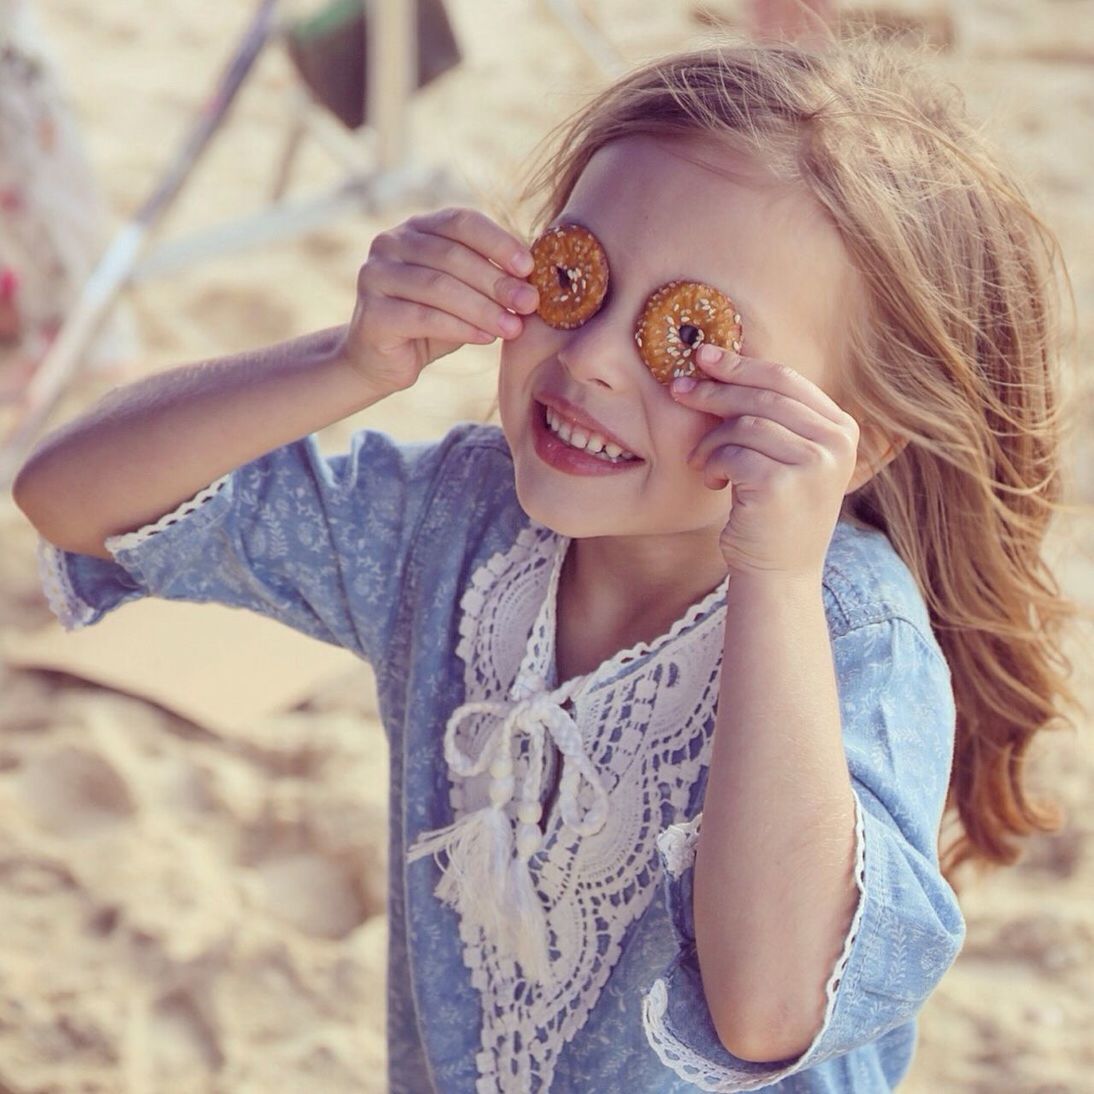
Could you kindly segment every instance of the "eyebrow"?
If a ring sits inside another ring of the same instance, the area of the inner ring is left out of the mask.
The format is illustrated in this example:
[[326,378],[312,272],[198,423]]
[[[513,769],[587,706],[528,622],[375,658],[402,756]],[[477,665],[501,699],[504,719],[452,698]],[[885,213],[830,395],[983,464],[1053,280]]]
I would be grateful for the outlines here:
[[[770,330],[760,315],[745,298],[736,293],[726,291],[713,284],[733,302],[737,313],[741,316],[742,340],[748,336],[746,327],[753,327],[762,333]],[[607,254],[607,249],[600,237],[591,227],[575,217],[560,214],[542,229],[543,232],[570,224],[576,224],[593,233]],[[609,256],[609,283],[611,278],[612,263]],[[681,277],[672,280],[693,280]],[[651,292],[656,290],[656,286]]]

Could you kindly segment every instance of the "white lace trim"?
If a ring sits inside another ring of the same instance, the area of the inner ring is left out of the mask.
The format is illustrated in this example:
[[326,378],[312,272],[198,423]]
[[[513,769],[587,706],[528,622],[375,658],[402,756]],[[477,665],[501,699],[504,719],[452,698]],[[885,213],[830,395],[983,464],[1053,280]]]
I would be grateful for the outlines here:
[[[518,568],[526,564],[533,570],[549,571],[548,587],[539,593],[540,612],[529,641],[534,639],[536,629],[545,629],[550,635],[550,660],[553,667],[557,585],[570,540],[532,522],[519,532],[517,539],[509,549],[496,553],[474,573],[460,603],[462,613],[456,654],[468,667],[477,655],[474,646],[477,637],[481,639],[480,627],[490,592],[496,591],[500,578],[514,575]],[[641,641],[617,653],[598,667],[594,675],[599,679],[605,679],[642,657],[658,651],[671,643],[724,600],[728,586],[728,577],[701,600],[695,603],[661,635],[649,642]],[[516,697],[527,697],[553,683],[553,677],[546,681],[533,676],[516,679],[513,688]],[[527,662],[531,659],[532,650],[513,646],[513,650]]]
[[[48,605],[66,631],[76,630],[89,624],[95,615],[95,609],[80,598],[72,586],[64,551],[39,535],[36,551],[38,573]],[[153,535],[170,525],[179,521],[202,505],[217,493],[230,478],[229,472],[154,522],[132,532],[106,537],[103,545],[114,555],[120,550],[135,548]]]
[[94,614],[94,609],[78,596],[72,586],[62,550],[39,535],[36,551],[39,576],[49,607],[67,632],[87,626]]
[[231,476],[230,471],[198,492],[194,497],[183,502],[173,510],[157,519],[154,523],[147,524],[136,530],[105,538],[104,543],[107,549],[113,553],[138,547],[149,538],[171,525],[180,521],[215,495],[227,483]]
[[[664,1065],[702,1090],[714,1092],[749,1090],[771,1084],[800,1069],[822,1039],[830,1024],[836,1001],[836,991],[846,968],[865,908],[865,833],[863,809],[857,793],[854,793],[855,815],[856,860],[854,870],[854,880],[859,893],[858,904],[844,941],[843,949],[826,984],[826,1008],[821,1028],[805,1052],[791,1065],[774,1073],[769,1072],[747,1079],[742,1071],[718,1066],[692,1051],[668,1030],[665,1021],[668,1005],[667,985],[663,977],[655,981],[643,999],[642,1018],[647,1039]],[[674,861],[694,860],[695,838],[674,837],[664,842],[673,844],[673,854],[680,856]]]
[[[726,581],[689,609],[665,634],[622,651],[588,675],[555,687],[556,591],[569,540],[536,524],[523,530],[509,549],[493,556],[476,571],[463,598],[457,653],[465,663],[465,705],[452,715],[454,748],[449,751],[450,803],[457,821],[491,807],[491,784],[505,762],[498,725],[502,711],[550,703],[554,709],[514,719],[519,723],[557,720],[567,706],[579,736],[579,749],[564,756],[557,807],[545,819],[542,845],[526,862],[546,926],[549,975],[540,981],[526,976],[521,965],[489,932],[487,916],[459,916],[464,960],[484,1004],[477,1090],[484,1093],[548,1091],[560,1049],[583,1027],[621,953],[626,930],[647,908],[661,887],[658,845],[662,812],[685,819],[692,788],[709,760],[723,636]],[[541,733],[510,734],[513,787],[543,786],[548,761]],[[598,790],[606,791],[609,807],[600,825],[581,825],[596,805]],[[581,781],[578,770],[587,764],[597,779]],[[515,802],[505,801],[513,823]]]

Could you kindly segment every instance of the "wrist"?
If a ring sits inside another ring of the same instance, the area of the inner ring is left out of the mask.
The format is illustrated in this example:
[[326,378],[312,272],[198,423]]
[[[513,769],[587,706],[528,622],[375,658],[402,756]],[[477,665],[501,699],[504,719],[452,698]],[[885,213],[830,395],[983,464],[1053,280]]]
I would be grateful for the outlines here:
[[804,571],[779,571],[738,573],[732,574],[727,586],[727,599],[735,601],[747,600],[763,600],[783,602],[815,599],[821,595],[823,586],[823,570]]
[[360,404],[357,409],[362,410],[391,395],[393,391],[382,386],[360,368],[350,350],[348,342],[349,324],[330,331],[333,336],[330,344],[322,353],[321,366],[327,369],[342,382],[350,384],[353,397]]

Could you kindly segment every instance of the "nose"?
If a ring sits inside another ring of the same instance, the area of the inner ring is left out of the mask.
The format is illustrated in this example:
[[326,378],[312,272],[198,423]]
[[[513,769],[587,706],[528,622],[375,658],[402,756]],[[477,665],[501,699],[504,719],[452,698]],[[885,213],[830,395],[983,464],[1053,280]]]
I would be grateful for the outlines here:
[[634,384],[636,375],[637,351],[631,328],[624,318],[620,308],[604,307],[581,326],[570,331],[561,332],[564,340],[557,354],[559,361],[576,381],[616,391],[620,391]]

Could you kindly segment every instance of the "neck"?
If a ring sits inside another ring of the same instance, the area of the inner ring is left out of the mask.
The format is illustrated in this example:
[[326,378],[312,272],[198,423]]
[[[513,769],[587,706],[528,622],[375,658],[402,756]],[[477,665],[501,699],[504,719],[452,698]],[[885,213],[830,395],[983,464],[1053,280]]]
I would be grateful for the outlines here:
[[716,540],[708,532],[682,535],[605,537],[572,540],[568,550],[561,579],[568,587],[567,603],[581,606],[581,615],[602,634],[618,636],[620,649],[639,641],[648,641],[665,632],[690,606],[714,589],[726,577],[727,569]]

